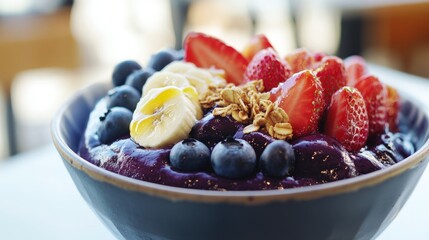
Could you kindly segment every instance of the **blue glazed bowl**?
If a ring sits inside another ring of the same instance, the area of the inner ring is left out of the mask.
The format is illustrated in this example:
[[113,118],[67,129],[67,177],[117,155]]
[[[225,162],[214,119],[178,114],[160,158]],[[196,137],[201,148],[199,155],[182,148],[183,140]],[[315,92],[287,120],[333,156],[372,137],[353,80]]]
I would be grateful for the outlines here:
[[103,223],[120,239],[251,239],[371,239],[381,233],[396,216],[410,195],[428,163],[429,145],[429,115],[422,105],[403,96],[402,111],[400,115],[401,123],[417,143],[418,151],[413,155],[391,167],[357,177],[319,185],[302,187],[295,189],[255,191],[230,191],[224,192],[186,189],[161,185],[142,181],[122,176],[108,171],[91,164],[76,154],[80,140],[85,128],[89,114],[98,99],[104,95],[110,86],[106,84],[97,84],[85,89],[74,96],[58,113],[52,123],[52,131],[53,141],[64,163],[81,195],[97,214]]

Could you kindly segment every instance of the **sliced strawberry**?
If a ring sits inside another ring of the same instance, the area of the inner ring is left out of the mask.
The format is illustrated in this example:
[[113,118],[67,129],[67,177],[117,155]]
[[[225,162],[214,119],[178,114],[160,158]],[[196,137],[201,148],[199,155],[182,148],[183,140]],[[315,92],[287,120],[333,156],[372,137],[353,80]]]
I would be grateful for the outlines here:
[[312,55],[314,55],[314,59],[316,63],[321,62],[323,58],[323,57],[328,56],[324,53],[320,52],[317,52]]
[[243,83],[243,74],[246,69],[248,62],[241,54],[233,48],[227,45],[223,42],[213,37],[203,34],[204,33],[191,32],[186,37],[184,41],[184,48],[185,54],[184,58],[185,62],[193,62],[196,66],[205,68],[216,67],[225,70],[227,81],[234,84],[239,85]]
[[369,129],[369,121],[364,99],[361,94],[357,89],[350,87],[342,87],[332,95],[332,99],[326,113],[326,118],[324,132],[325,134],[335,138],[349,151],[356,151],[365,146],[368,137]]
[[354,86],[359,79],[364,75],[367,74],[367,69],[365,60],[360,56],[356,55],[353,55],[344,59],[344,63],[346,71],[347,77],[347,86]]
[[324,98],[327,107],[330,103],[331,97],[337,90],[346,85],[346,74],[344,66],[342,61],[340,58],[332,56],[327,56],[322,59],[320,66],[314,71],[316,76],[318,77],[322,85],[324,92]]
[[271,48],[260,50],[254,57],[247,67],[245,73],[244,77],[245,81],[257,80],[262,79],[264,84],[265,91],[269,91],[273,88],[278,86],[280,83],[285,81],[290,75],[290,70],[288,64],[278,56],[276,52]]
[[309,70],[305,70],[295,74],[276,88],[272,89],[270,99],[278,104],[278,106],[285,110],[289,117],[290,124],[292,125],[294,138],[307,135],[317,132],[320,118],[325,108],[322,87],[320,82],[316,76]]
[[365,101],[368,114],[369,122],[369,131],[370,135],[380,133],[384,131],[385,124],[387,123],[387,106],[386,102],[387,98],[387,90],[384,84],[380,82],[378,78],[372,75],[365,75],[358,80],[355,86],[361,93]]
[[400,107],[400,96],[396,89],[391,86],[387,85],[386,84],[387,90],[387,102],[386,100],[387,107],[387,121],[391,130],[394,131],[398,130],[398,118]]
[[285,57],[286,62],[288,63],[291,68],[292,73],[296,73],[307,69],[312,69],[314,64],[315,64],[315,59],[313,53],[309,52],[308,50],[303,48],[298,48],[300,49],[297,49],[291,53],[287,54]]
[[252,37],[249,42],[245,47],[242,52],[242,55],[250,62],[252,59],[260,50],[269,48],[273,48],[273,47],[266,36],[262,34],[259,34]]

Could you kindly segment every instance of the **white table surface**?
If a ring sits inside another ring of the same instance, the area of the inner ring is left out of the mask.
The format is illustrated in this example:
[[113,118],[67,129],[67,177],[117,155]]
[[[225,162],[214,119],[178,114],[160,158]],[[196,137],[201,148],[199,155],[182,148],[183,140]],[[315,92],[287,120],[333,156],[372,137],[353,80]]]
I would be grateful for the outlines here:
[[[115,238],[110,233],[101,223],[79,194],[52,144],[42,148],[15,156],[0,163],[0,239],[4,240],[39,239],[54,239],[70,240],[100,239],[107,240]],[[383,240],[407,239],[422,240],[429,239],[429,170],[426,170],[415,190],[392,224],[377,238]],[[382,80],[404,91],[409,92],[429,105],[429,80],[406,75],[395,71],[372,66],[370,72],[379,76]]]

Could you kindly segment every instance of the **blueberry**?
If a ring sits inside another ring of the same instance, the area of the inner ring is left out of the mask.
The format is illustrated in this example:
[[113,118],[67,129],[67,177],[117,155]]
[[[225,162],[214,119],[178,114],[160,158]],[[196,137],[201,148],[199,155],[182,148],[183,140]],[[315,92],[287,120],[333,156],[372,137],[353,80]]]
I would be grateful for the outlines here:
[[130,60],[125,61],[121,62],[115,66],[112,76],[112,82],[114,86],[119,86],[124,84],[128,76],[136,70],[142,69],[141,68],[141,67],[136,61]]
[[405,158],[413,154],[415,151],[414,145],[401,133],[396,133],[394,138],[393,143],[395,147],[397,152],[403,157]]
[[129,125],[132,119],[132,113],[129,109],[122,107],[113,107],[107,111],[104,115],[99,118],[101,122],[97,132],[100,142],[105,144],[110,143],[117,139],[129,134]]
[[210,151],[208,147],[201,142],[192,138],[188,138],[175,144],[170,152],[170,162],[172,166],[180,170],[187,171],[195,171],[207,169],[210,165]]
[[137,90],[130,86],[126,85],[122,85],[114,88],[110,90],[107,94],[108,98],[107,105],[108,108],[117,107],[124,107],[130,110],[130,111],[134,111],[135,108],[137,104],[140,99],[140,94]]
[[240,139],[227,138],[227,139],[220,142],[215,146],[212,152],[211,159],[212,168],[217,175],[222,176],[228,178],[243,178],[253,173],[255,169],[257,160],[256,155],[254,150],[249,143],[244,140]]
[[276,140],[268,145],[263,152],[260,158],[260,167],[262,172],[267,176],[275,178],[282,178],[286,176],[290,175],[294,168],[295,158],[293,147],[287,142],[282,140]]
[[[381,142],[376,143],[375,148],[375,152],[379,151],[380,152],[388,152],[388,155],[382,154],[381,159],[384,160],[389,160],[389,155],[391,156],[390,158],[395,162],[401,161],[407,157],[414,153],[414,146],[407,136],[402,133],[397,133],[387,132],[382,134],[380,138]],[[392,161],[387,161],[389,165]],[[385,161],[382,162],[385,163]]]
[[149,68],[144,68],[146,69],[142,69],[134,71],[134,72],[127,77],[125,84],[126,85],[132,86],[134,88],[141,94],[142,90],[143,87],[149,77],[153,75],[155,71],[153,69]]
[[397,153],[396,152],[396,151],[391,149],[390,147],[383,144],[381,144],[376,146],[372,149],[371,150],[376,154],[378,161],[380,161],[383,165],[387,166],[394,165],[395,163],[400,161],[403,160],[403,157]]
[[167,65],[172,62],[176,60],[176,56],[175,55],[172,51],[166,50],[162,50],[157,53],[151,56],[147,65],[147,67],[154,69],[155,71],[159,71],[161,70]]

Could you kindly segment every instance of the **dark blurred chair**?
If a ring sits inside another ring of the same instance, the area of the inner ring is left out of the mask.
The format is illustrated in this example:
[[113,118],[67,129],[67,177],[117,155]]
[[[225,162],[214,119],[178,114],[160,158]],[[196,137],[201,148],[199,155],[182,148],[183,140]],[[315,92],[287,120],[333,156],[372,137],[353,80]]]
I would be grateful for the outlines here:
[[[11,94],[11,88],[12,82],[17,73],[28,69],[44,67],[53,67],[76,68],[80,62],[77,45],[72,36],[70,29],[70,7],[65,7],[51,13],[4,17],[0,18],[0,83],[6,97],[7,119],[9,150],[10,155],[17,153],[17,145],[15,131],[15,124]],[[42,106],[33,106],[36,107],[44,107]]]

